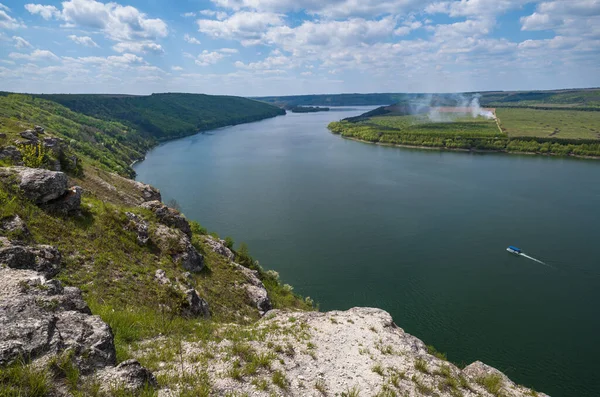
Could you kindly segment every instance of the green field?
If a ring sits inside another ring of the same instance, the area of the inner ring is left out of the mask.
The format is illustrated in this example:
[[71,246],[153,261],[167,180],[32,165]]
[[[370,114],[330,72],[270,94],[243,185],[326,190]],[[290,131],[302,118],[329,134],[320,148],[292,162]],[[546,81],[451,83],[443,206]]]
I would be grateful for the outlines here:
[[452,122],[431,122],[426,115],[409,115],[407,116],[380,116],[371,118],[368,122],[364,122],[364,125],[376,125],[374,126],[390,129],[389,133],[394,130],[400,133],[429,134],[437,135],[440,134],[451,136],[488,137],[501,136],[500,132],[495,121],[486,119],[482,117],[477,118],[467,117],[460,117],[452,120]]
[[542,110],[518,108],[499,108],[496,112],[503,130],[511,137],[535,137],[565,139],[578,139],[595,140],[600,139],[600,112],[586,111],[558,110]]

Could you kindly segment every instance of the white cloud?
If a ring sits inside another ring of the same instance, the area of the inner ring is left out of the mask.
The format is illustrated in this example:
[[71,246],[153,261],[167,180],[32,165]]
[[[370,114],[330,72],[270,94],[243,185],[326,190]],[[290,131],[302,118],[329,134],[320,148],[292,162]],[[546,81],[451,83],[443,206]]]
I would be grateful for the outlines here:
[[164,51],[163,47],[159,44],[152,42],[120,42],[112,47],[116,52],[123,53],[127,52],[140,54],[141,53],[151,53],[157,55],[163,55]]
[[183,14],[182,13],[182,17],[186,18],[195,17],[197,14],[194,12],[187,12]]
[[235,62],[235,66],[240,69],[253,70],[278,69],[285,68],[289,68],[293,66],[292,61],[290,58],[284,55],[279,51],[275,50],[270,56],[266,58],[262,61],[245,64],[245,63],[239,61]]
[[3,10],[9,12],[11,11],[11,9],[5,5],[1,3],[0,4],[0,10]]
[[511,9],[519,8],[533,0],[459,0],[457,1],[438,1],[425,7],[425,12],[432,14],[437,13],[442,13],[447,14],[452,17],[477,17],[494,16],[502,14]]
[[104,3],[93,0],[68,0],[61,3],[63,9],[59,10],[55,7],[36,4],[28,4],[24,7],[32,14],[39,14],[46,19],[54,18],[62,20],[70,26],[77,26],[85,28],[102,30],[110,39],[118,41],[153,40],[167,36],[168,28],[165,22],[157,18],[150,18],[133,6],[123,6],[114,2]]
[[75,42],[75,43],[89,47],[99,47],[90,36],[83,36],[69,35],[68,38]]
[[192,36],[188,34],[185,34],[184,36],[184,40],[189,43],[192,44],[200,45],[201,43],[199,40]]
[[171,67],[171,70],[176,71],[183,71],[184,69],[182,67],[178,66],[175,66]]
[[12,37],[12,38],[15,42],[15,47],[18,48],[31,48],[32,46],[28,41],[21,37],[15,36]]
[[22,60],[26,60],[32,62],[40,61],[44,60],[48,61],[56,61],[60,59],[54,54],[50,51],[46,50],[42,50],[36,49],[31,54],[15,53],[10,53],[8,56],[12,59]]
[[217,11],[213,10],[202,10],[197,13],[201,15],[215,17],[216,19],[221,20],[226,19],[228,15],[226,12]]
[[20,22],[16,19],[7,14],[10,10],[8,7],[4,6],[0,8],[0,28],[9,29],[13,29],[22,28],[26,26]]
[[233,48],[222,48],[217,51],[224,53],[233,54],[240,52],[237,49]]
[[54,6],[45,5],[37,4],[25,4],[25,9],[32,14],[38,14],[47,21],[55,17],[60,17],[60,11]]
[[209,52],[205,50],[200,54],[199,54],[195,61],[196,64],[200,66],[208,66],[214,64],[218,62],[225,57],[225,55],[217,51]]
[[600,1],[596,0],[577,0],[561,1],[554,0],[542,2],[537,5],[535,12],[531,15],[521,18],[522,30],[525,31],[548,30],[552,29],[563,35],[572,36],[578,36],[596,39],[600,38]]
[[265,13],[241,11],[222,21],[209,19],[201,19],[197,20],[199,31],[214,38],[235,39],[241,41],[243,45],[250,45],[259,43],[263,37],[264,33],[269,27],[282,25],[283,21],[282,16],[274,13]]
[[113,67],[138,66],[145,65],[146,63],[143,58],[133,54],[128,53],[118,56],[99,57],[95,56],[74,58],[68,57],[64,57],[63,59],[67,64],[71,63],[73,64],[100,65],[108,67]]

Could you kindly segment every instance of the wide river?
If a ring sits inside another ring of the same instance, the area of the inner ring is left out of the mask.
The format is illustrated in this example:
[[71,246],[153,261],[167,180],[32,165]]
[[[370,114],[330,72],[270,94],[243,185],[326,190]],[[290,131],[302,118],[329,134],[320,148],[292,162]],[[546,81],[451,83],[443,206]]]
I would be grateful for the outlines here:
[[[176,199],[185,214],[210,230],[249,244],[251,254],[267,269],[275,269],[297,292],[318,301],[321,310],[346,309],[356,306],[380,307],[390,312],[399,326],[447,354],[452,362],[467,364],[479,359],[507,373],[513,380],[555,396],[600,396],[600,161],[494,154],[483,155],[386,147],[350,141],[328,133],[327,123],[372,109],[356,108],[309,114],[292,114],[254,123],[225,128],[165,143],[149,153],[146,160],[136,165],[139,180],[160,187],[164,200]],[[545,264],[507,253],[505,249],[511,243]]]

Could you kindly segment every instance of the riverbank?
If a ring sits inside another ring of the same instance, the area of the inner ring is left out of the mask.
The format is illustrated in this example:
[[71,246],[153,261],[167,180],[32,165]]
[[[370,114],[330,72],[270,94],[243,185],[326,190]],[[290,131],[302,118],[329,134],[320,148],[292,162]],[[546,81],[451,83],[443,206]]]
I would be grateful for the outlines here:
[[[434,147],[418,145],[396,144],[374,142],[357,138],[340,135],[344,139],[369,144],[374,144],[380,146],[404,148],[438,151],[459,152],[474,153],[487,154],[496,153],[520,155],[536,155],[548,157],[568,158],[568,157],[581,159],[600,160],[600,156],[587,156],[570,154],[566,155],[562,155],[550,153],[528,152],[511,151],[501,150],[472,149],[456,148]],[[335,136],[340,134],[331,133]]]

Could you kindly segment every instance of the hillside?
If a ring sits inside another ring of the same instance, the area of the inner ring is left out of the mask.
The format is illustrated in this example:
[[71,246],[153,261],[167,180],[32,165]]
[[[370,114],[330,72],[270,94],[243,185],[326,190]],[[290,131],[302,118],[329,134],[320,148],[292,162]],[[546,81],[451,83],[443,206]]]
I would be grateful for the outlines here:
[[499,371],[478,362],[461,369],[448,361],[445,356],[399,328],[385,311],[360,307],[343,312],[317,313],[311,300],[294,294],[292,287],[281,282],[276,272],[263,269],[249,253],[248,246],[211,234],[197,222],[189,220],[175,208],[162,204],[159,190],[124,177],[123,166],[140,135],[125,126],[79,114],[53,102],[27,96],[9,95],[0,101],[0,391],[0,396],[131,396],[338,395],[545,396],[515,384]]
[[[405,104],[411,102],[424,100],[438,106],[453,106],[460,101],[460,96],[470,96],[476,93],[448,94],[401,93],[368,93],[364,94],[357,93],[353,94],[307,95],[294,96],[258,97],[254,99],[280,106],[304,106],[317,105],[340,106],[371,106],[397,104]],[[600,88],[592,88],[588,89],[557,90],[543,91],[498,91],[477,93],[481,96],[480,102],[483,106],[496,107],[522,107],[555,108],[559,107],[574,108],[589,110],[600,110]]]
[[58,103],[76,112],[100,119],[118,122],[136,130],[145,136],[159,140],[163,140],[190,135],[198,132],[225,126],[256,121],[285,114],[284,110],[261,102],[239,97],[196,94],[166,93],[146,96],[100,95],[71,95],[67,94],[45,95],[38,95],[37,97]]

